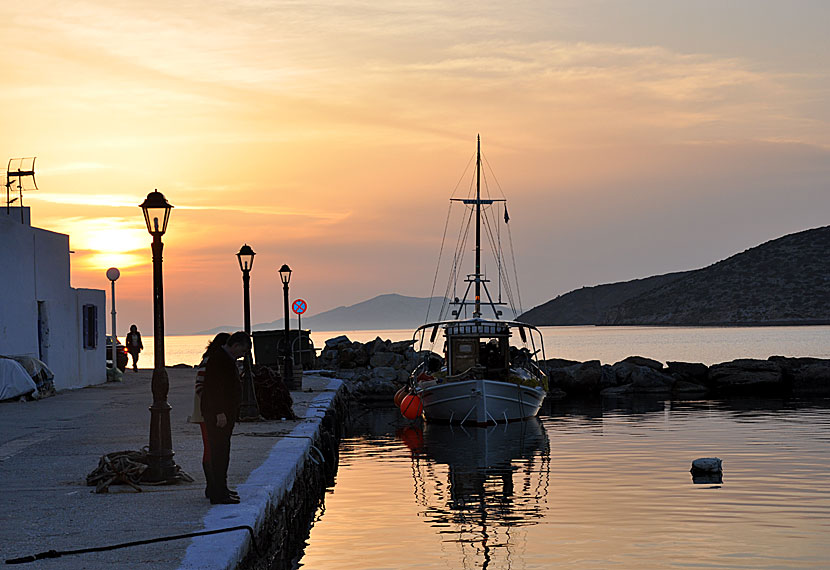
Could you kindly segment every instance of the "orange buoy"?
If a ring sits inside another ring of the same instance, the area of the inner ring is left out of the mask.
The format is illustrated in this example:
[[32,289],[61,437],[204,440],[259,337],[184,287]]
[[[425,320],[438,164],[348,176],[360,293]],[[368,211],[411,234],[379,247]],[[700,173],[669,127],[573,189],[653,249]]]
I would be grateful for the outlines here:
[[406,387],[402,387],[395,393],[394,398],[394,402],[396,407],[400,407],[402,400],[406,396],[408,392]]
[[412,420],[420,416],[423,410],[423,405],[419,396],[410,394],[404,397],[401,403],[400,407],[402,415],[408,419]]

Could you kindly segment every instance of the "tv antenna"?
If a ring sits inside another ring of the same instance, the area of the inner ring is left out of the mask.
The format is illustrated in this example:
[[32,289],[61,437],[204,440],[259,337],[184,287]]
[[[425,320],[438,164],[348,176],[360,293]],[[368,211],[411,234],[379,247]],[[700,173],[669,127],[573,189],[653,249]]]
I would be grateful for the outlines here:
[[[6,187],[7,199],[7,215],[10,215],[10,206],[14,201],[19,200],[19,204],[21,215],[21,222],[24,222],[23,201],[23,190],[37,190],[35,175],[35,165],[36,157],[26,157],[22,158],[12,158],[8,161],[6,177],[7,177]],[[11,198],[11,191],[13,185],[18,189],[18,197]],[[27,183],[29,178],[31,178],[31,182]]]

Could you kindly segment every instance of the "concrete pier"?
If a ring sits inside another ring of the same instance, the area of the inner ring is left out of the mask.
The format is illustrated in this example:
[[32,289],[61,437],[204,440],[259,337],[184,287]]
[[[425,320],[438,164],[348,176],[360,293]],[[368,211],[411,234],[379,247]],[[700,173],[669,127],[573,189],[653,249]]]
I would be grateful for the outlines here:
[[309,509],[314,510],[321,491],[336,469],[342,393],[340,380],[306,375],[303,380],[303,391],[292,392],[297,420],[237,423],[232,441],[229,483],[242,497],[239,505],[212,505],[204,496],[204,478],[201,465],[202,445],[199,425],[186,422],[193,409],[194,369],[169,368],[173,460],[196,482],[157,486],[143,485],[141,493],[125,485],[112,485],[108,494],[97,494],[86,483],[86,475],[97,467],[101,455],[117,451],[140,449],[148,444],[151,370],[124,373],[125,381],[65,392],[37,402],[2,402],[0,411],[0,561],[51,551],[62,552],[245,525],[255,528],[260,555],[252,553],[249,533],[240,531],[40,560],[19,567],[46,569],[104,569],[134,567],[165,570],[182,568],[217,569],[282,567],[305,538]]

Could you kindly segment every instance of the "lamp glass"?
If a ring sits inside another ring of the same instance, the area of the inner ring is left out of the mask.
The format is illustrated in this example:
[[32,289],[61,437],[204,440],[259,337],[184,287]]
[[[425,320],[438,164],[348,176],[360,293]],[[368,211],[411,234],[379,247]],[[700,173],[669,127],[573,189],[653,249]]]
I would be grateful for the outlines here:
[[151,235],[157,235],[161,236],[165,233],[171,210],[173,206],[169,204],[163,194],[156,190],[148,194],[146,199],[140,206],[143,211],[148,231]]
[[289,283],[292,271],[288,265],[284,264],[279,270],[280,278],[283,284],[287,285]]
[[236,255],[237,255],[241,271],[251,270],[254,262],[255,253],[252,248],[248,244],[244,244]]

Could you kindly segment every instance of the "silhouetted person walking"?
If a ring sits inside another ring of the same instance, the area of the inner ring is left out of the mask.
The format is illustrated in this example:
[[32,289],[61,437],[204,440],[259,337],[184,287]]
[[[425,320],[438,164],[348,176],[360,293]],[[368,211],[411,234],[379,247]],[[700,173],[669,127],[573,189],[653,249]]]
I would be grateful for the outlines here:
[[133,369],[136,373],[138,371],[137,364],[139,354],[143,349],[143,345],[140,332],[137,330],[137,326],[134,324],[130,326],[130,331],[126,336],[125,343],[128,351],[132,357],[133,363]]
[[209,468],[211,475],[208,479],[208,495],[212,504],[235,504],[240,502],[238,496],[227,487],[227,473],[229,462],[231,437],[241,398],[241,381],[236,361],[251,349],[251,338],[244,332],[240,331],[232,334],[224,345],[209,348],[200,405],[207,433],[207,438],[210,449],[210,461]]

